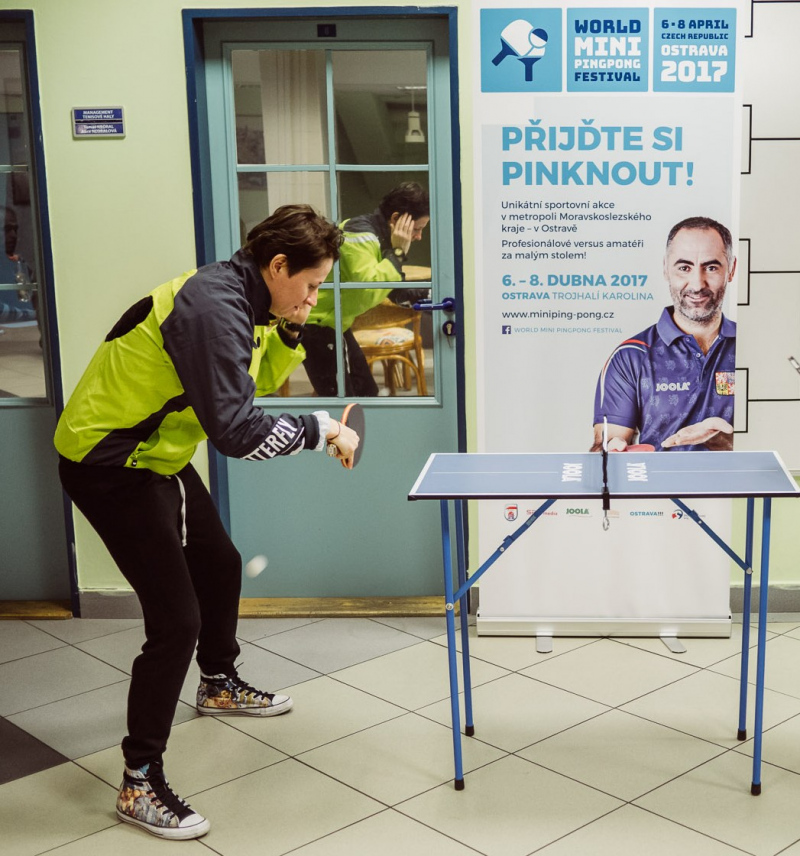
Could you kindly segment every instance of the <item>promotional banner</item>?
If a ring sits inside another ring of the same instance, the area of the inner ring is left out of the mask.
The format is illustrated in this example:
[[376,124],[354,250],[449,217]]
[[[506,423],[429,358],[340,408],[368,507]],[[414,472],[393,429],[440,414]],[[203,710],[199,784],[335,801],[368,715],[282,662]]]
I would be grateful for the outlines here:
[[[736,276],[741,125],[735,55],[741,16],[735,2],[696,4],[539,5],[508,3],[476,9],[479,65],[475,92],[476,196],[479,344],[479,447],[481,451],[564,452],[598,450],[605,428],[612,449],[647,443],[660,456],[679,450],[731,449],[733,425]],[[480,581],[480,633],[729,633],[729,558],[667,500],[650,502],[612,502],[609,531],[603,531],[600,502],[556,503],[502,559],[503,567]],[[493,551],[538,503],[480,503],[479,530],[482,559]],[[693,506],[724,539],[729,531],[730,503],[705,500]]]

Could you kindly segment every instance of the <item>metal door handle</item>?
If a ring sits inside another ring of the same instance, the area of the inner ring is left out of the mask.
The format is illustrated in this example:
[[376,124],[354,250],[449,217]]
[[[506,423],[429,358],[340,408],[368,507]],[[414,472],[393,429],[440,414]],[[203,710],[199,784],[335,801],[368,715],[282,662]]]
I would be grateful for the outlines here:
[[414,303],[412,308],[418,311],[440,310],[449,313],[455,312],[456,302],[454,298],[450,297],[446,297],[439,303],[434,304],[428,299],[422,300]]

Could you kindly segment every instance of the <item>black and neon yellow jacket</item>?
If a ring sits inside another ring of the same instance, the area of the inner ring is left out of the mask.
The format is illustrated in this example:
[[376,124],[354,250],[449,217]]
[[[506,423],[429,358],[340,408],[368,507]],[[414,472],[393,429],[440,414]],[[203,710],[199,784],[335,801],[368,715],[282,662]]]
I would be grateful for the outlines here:
[[[401,282],[404,278],[399,260],[392,252],[391,235],[388,223],[380,211],[376,210],[373,214],[354,217],[340,224],[344,237],[339,262],[340,282]],[[382,302],[392,292],[392,288],[352,289],[341,290],[342,330],[347,331],[358,316]],[[319,292],[317,304],[309,315],[308,323],[335,328],[334,290],[324,289]]]
[[56,428],[55,445],[62,457],[89,465],[141,467],[169,476],[186,466],[199,443],[208,438],[220,453],[257,461],[322,446],[317,416],[270,416],[254,405],[254,397],[275,392],[304,357],[304,349],[275,325],[270,310],[271,298],[256,263],[250,254],[241,249],[230,261],[211,264],[163,284],[124,313],[95,354],[67,404]]

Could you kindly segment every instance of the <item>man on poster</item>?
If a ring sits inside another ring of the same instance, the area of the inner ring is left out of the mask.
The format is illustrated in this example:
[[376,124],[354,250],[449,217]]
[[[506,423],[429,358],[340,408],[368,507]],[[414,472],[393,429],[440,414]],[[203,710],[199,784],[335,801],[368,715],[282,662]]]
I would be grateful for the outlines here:
[[633,442],[652,445],[656,450],[731,450],[732,446],[735,379],[735,324],[721,313],[728,283],[734,278],[736,263],[730,231],[723,225],[707,217],[691,217],[673,226],[667,239],[663,273],[674,305],[664,309],[657,323],[616,347],[600,373],[595,398],[593,452],[603,448],[604,425],[607,421],[608,451],[623,451]]

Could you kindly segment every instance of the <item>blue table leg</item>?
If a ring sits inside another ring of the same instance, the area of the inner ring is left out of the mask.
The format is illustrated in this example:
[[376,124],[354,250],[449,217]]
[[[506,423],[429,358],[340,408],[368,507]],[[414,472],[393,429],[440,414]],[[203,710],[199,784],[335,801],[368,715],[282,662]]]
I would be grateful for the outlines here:
[[442,539],[446,618],[451,706],[455,775],[455,790],[462,790],[464,785],[461,748],[460,722],[458,694],[458,677],[453,595],[452,558],[450,538],[449,508],[447,500],[440,500]]
[[[460,620],[462,651],[462,668],[464,691],[465,723],[465,735],[473,736],[474,732],[470,660],[469,647],[468,597],[466,589],[460,600]],[[456,538],[457,552],[458,581],[459,591],[465,586],[467,579],[466,575],[464,505],[463,500],[456,500],[455,505]]]
[[749,645],[751,614],[752,569],[754,517],[754,497],[747,497],[747,517],[745,561],[749,569],[745,571],[742,623],[742,639],[740,689],[739,723],[737,737],[741,741],[747,740],[746,723],[749,662]]
[[754,749],[753,762],[753,779],[751,787],[751,793],[758,796],[761,792],[761,766],[764,682],[765,678],[766,630],[768,606],[769,560],[771,516],[771,498],[763,498],[762,518],[762,532],[759,613],[755,717]]

